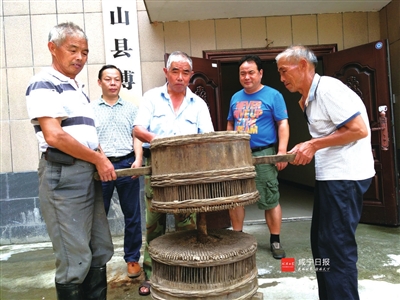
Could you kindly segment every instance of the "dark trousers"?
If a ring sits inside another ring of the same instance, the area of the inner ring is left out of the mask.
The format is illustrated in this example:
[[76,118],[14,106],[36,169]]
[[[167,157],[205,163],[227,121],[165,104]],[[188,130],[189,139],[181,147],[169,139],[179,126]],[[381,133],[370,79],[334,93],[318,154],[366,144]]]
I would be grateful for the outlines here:
[[311,245],[317,277],[320,300],[333,300],[359,299],[358,288],[358,273],[356,265],[358,258],[355,232],[361,216],[363,196],[370,184],[372,179],[357,181],[342,180],[334,181],[316,181],[314,199],[314,204],[311,228]]
[[[128,176],[116,178],[118,180],[107,182],[102,182],[104,204],[106,212],[108,215],[112,196],[113,196],[114,188],[116,188],[118,195],[121,208],[124,215],[125,226],[124,235],[124,258],[126,262],[138,262],[140,257],[140,251],[142,243],[141,215],[140,210],[140,182],[138,178],[134,179]],[[130,168],[135,158],[131,157],[117,162],[113,162],[114,168],[117,169]]]

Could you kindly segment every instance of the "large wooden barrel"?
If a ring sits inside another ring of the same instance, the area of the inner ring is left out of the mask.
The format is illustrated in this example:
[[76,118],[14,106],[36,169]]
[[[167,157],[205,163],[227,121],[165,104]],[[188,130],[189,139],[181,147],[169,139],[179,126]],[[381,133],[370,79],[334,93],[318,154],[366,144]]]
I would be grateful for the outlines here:
[[212,300],[249,299],[256,294],[258,288],[257,277],[256,257],[257,243],[253,236],[242,232],[221,229],[209,230],[209,241],[205,243],[198,242],[196,230],[171,233],[157,238],[150,242],[149,253],[152,259],[151,294],[153,299],[203,299]]
[[256,188],[254,179],[256,175],[249,144],[250,134],[229,131],[202,134],[184,135],[165,138],[157,138],[151,142],[151,165],[152,169],[151,182],[154,193],[151,208],[159,212],[170,213],[207,212],[228,209],[253,203],[258,200],[259,194]]

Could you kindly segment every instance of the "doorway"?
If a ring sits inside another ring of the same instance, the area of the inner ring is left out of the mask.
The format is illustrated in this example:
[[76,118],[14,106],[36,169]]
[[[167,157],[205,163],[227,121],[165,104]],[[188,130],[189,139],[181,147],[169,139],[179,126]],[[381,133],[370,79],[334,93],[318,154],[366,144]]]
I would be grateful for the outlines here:
[[[307,125],[304,119],[303,113],[299,107],[298,102],[301,96],[299,93],[291,93],[286,89],[280,80],[275,60],[262,60],[262,66],[264,74],[262,80],[262,84],[269,86],[279,91],[283,96],[288,110],[290,130],[290,137],[288,147],[288,151],[297,144],[310,138]],[[242,89],[238,76],[238,62],[227,62],[221,64],[222,81],[221,110],[223,128],[226,128],[226,119],[229,109],[230,100],[234,93]],[[305,166],[294,166],[289,164],[279,175],[279,179],[294,183],[308,187],[314,187],[315,171],[313,162],[312,163]],[[322,62],[318,64],[317,72],[322,75]]]
[[[358,93],[366,106],[369,115],[372,132],[371,139],[377,174],[370,188],[364,197],[362,222],[366,223],[388,225],[400,225],[400,207],[398,203],[398,171],[396,167],[396,147],[394,131],[394,118],[390,90],[390,81],[388,40],[381,40],[337,52],[336,45],[326,45],[308,46],[316,55],[320,63],[316,71],[321,75],[326,74],[337,78],[354,91]],[[241,88],[238,79],[238,68],[237,63],[245,54],[257,54],[263,62],[264,76],[262,83],[271,86],[283,94],[288,110],[290,130],[289,149],[295,144],[310,138],[300,109],[297,104],[299,95],[289,93],[279,81],[275,60],[276,55],[283,51],[287,47],[274,47],[276,48],[249,49],[245,50],[203,51],[203,57],[207,59],[219,60],[221,62],[222,92],[219,98],[222,103],[219,116],[225,124],[231,96]],[[279,174],[279,180],[287,180],[291,183],[299,184],[308,187],[314,185],[314,168],[312,163],[304,167],[294,167],[290,165]]]
[[[278,74],[275,58],[279,53],[286,49],[286,47],[275,47],[266,49],[266,48],[242,50],[231,50],[219,51],[217,50],[203,51],[203,57],[208,59],[219,60],[221,64],[221,83],[222,81],[220,116],[223,130],[226,130],[226,120],[228,113],[230,100],[233,94],[242,88],[239,81],[238,74],[238,61],[244,56],[248,54],[254,54],[259,56],[263,63],[263,74],[262,83],[276,89],[283,95],[288,111],[290,131],[288,150],[298,143],[310,139],[307,126],[302,112],[298,105],[300,94],[289,92],[280,81],[279,72]],[[313,188],[315,177],[314,163],[313,162],[305,166],[294,166],[289,164],[284,170],[280,172],[278,177],[280,181],[286,181],[294,184],[298,187]],[[317,73],[323,74],[322,56],[337,51],[336,43],[327,45],[320,45],[308,46],[314,52],[318,59]]]
[[[224,131],[227,123],[226,119],[229,109],[230,100],[233,94],[242,89],[238,75],[238,61],[244,56],[248,54],[256,54],[261,58],[262,62],[263,74],[262,83],[271,87],[279,91],[283,95],[288,110],[290,131],[290,137],[288,146],[288,150],[298,143],[309,139],[310,137],[307,126],[302,112],[297,103],[301,97],[299,93],[291,93],[285,88],[280,79],[275,60],[276,55],[286,48],[278,47],[280,48],[243,50],[239,51],[204,51],[203,57],[210,59],[218,59],[221,63],[221,88],[220,122]],[[303,219],[311,218],[313,201],[313,191],[315,176],[315,170],[313,162],[305,166],[294,166],[290,164],[282,171],[279,172],[278,178],[280,183],[281,203],[283,215],[283,220]],[[263,211],[258,210],[257,204],[246,206],[246,217],[245,222],[250,223],[265,223]],[[329,53],[336,52],[336,45],[310,46],[318,58],[319,62],[316,72],[322,75],[323,73],[322,55]]]

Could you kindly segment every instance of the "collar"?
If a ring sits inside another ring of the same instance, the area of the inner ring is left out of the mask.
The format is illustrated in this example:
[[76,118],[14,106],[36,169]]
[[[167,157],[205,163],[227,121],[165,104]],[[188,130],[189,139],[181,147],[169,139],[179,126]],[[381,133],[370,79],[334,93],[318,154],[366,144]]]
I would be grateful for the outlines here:
[[319,82],[321,77],[319,74],[315,73],[311,86],[309,91],[308,96],[305,102],[305,106],[307,107],[309,102],[314,101],[316,98],[316,93]]
[[[161,88],[161,95],[164,99],[169,100],[170,100],[170,97],[168,91],[168,83],[165,83]],[[189,87],[186,87],[186,92],[184,98],[184,102],[187,99],[193,102],[194,98],[193,96],[196,95],[191,91]]]
[[102,105],[110,106],[122,105],[123,107],[123,101],[121,97],[119,97],[116,103],[112,105],[111,105],[105,101],[102,97],[102,95],[99,99],[99,103],[97,104]]
[[79,88],[84,88],[85,84],[81,83],[75,79],[72,79],[66,76],[52,67],[47,67],[46,70],[50,75],[54,77],[63,82],[67,82],[73,85],[73,86],[77,86]]

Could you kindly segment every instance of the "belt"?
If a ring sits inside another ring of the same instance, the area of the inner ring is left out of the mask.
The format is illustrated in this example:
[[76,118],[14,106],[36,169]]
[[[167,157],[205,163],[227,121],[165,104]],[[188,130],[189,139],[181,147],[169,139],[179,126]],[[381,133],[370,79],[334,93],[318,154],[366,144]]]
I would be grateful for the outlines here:
[[[63,164],[70,165],[75,163],[76,158],[55,148],[48,147],[45,152],[42,152],[41,157],[42,159],[46,159],[48,161]],[[101,151],[97,148],[96,148],[92,150],[99,152]]]
[[112,162],[118,162],[123,160],[134,156],[136,154],[133,152],[130,153],[124,156],[116,157],[106,157]]
[[270,145],[259,147],[257,147],[251,148],[251,151],[252,153],[261,151],[269,148],[274,147],[274,144],[270,144]]

